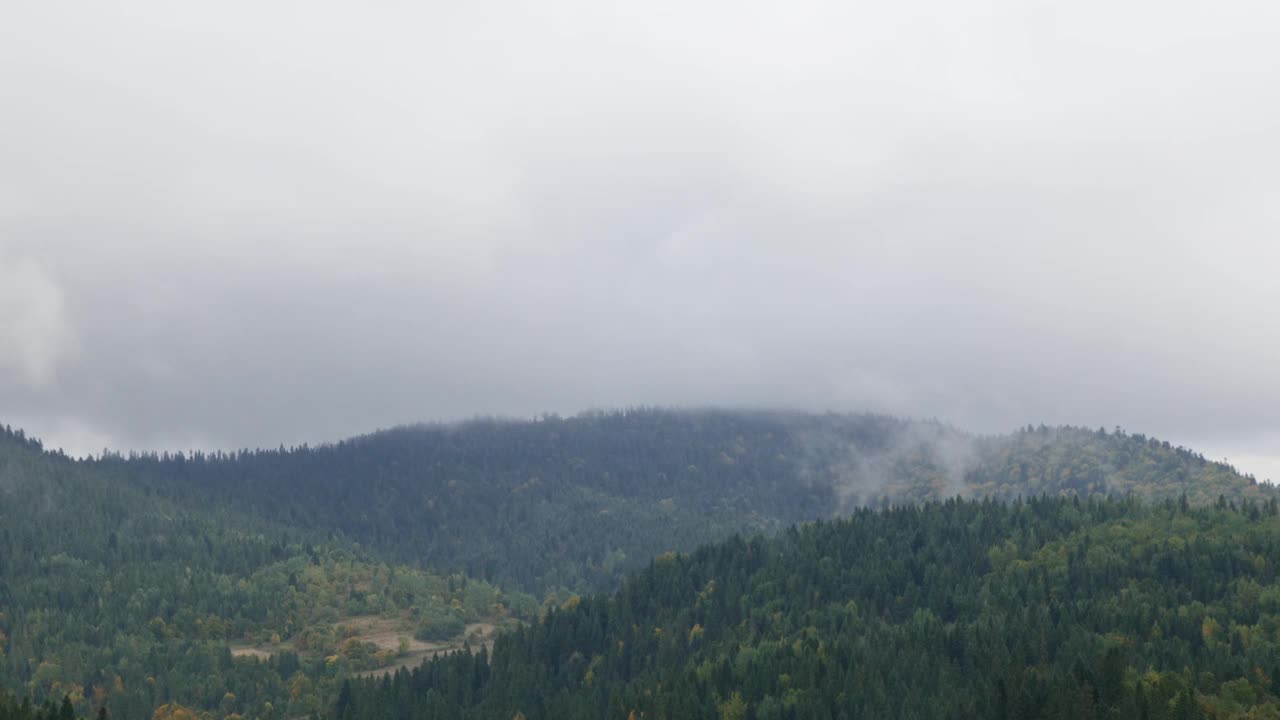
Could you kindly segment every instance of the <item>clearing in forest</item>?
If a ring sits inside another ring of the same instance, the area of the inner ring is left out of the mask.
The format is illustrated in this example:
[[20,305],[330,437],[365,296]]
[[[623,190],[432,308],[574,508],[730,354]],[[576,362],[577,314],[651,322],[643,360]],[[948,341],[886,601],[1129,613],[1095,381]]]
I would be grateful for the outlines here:
[[[499,627],[493,623],[483,622],[467,624],[462,632],[453,638],[441,641],[425,641],[414,638],[414,622],[407,616],[364,615],[344,618],[332,625],[340,648],[367,648],[372,656],[381,655],[389,661],[376,668],[355,671],[354,676],[375,676],[405,668],[415,667],[433,655],[462,649],[468,643],[474,652],[483,647],[490,649]],[[272,644],[233,643],[229,648],[233,657],[253,657],[264,661],[279,652],[296,651],[293,642],[285,641]]]

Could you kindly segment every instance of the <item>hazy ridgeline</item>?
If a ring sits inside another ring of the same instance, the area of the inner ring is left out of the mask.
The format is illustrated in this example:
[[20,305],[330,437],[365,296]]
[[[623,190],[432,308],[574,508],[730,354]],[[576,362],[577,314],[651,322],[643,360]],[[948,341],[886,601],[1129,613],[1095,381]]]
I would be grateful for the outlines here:
[[539,593],[551,588],[606,589],[662,551],[689,549],[737,532],[772,531],[798,521],[836,516],[862,506],[877,507],[958,496],[1002,498],[1073,493],[1169,498],[1187,494],[1193,503],[1212,502],[1219,494],[1262,500],[1272,491],[1224,465],[1145,436],[1071,428],[1029,428],[1004,436],[975,436],[939,423],[877,416],[771,412],[638,410],[527,422],[494,420],[443,426],[404,427],[325,446],[213,455],[106,457],[91,464],[123,482],[175,501],[231,510],[290,528],[316,531],[357,543],[393,561],[458,571]]

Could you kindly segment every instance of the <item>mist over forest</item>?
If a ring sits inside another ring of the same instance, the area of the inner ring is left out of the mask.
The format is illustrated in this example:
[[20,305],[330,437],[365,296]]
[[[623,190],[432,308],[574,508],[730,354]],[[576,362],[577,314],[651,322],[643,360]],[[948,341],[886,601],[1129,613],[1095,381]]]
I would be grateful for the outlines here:
[[12,0],[0,13],[0,720],[431,720],[1280,719],[1280,372],[1278,201],[1280,5],[1257,0],[1042,3],[915,0],[605,3],[581,1],[182,3],[154,0],[82,5]]

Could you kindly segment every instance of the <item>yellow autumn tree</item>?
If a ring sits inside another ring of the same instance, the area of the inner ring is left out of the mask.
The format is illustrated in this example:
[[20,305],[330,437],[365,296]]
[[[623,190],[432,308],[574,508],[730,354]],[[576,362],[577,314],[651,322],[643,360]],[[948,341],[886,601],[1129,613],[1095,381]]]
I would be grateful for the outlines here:
[[743,700],[739,692],[734,692],[730,698],[719,705],[721,720],[746,720],[747,716],[747,705]]
[[1214,619],[1210,617],[1206,617],[1202,623],[1202,636],[1205,641],[1208,642],[1216,638],[1222,626]]

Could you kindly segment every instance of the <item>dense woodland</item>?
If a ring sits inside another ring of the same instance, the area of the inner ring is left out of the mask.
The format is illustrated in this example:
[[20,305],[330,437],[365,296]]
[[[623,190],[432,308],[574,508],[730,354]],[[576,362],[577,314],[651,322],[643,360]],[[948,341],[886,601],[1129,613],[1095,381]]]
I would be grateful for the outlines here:
[[[937,423],[858,415],[644,410],[522,422],[502,421],[401,428],[326,446],[219,454],[117,455],[74,461],[7,427],[0,434],[0,685],[19,693],[0,708],[25,720],[43,720],[51,711],[89,717],[106,707],[115,718],[300,717],[330,713],[344,681],[357,673],[397,664],[400,654],[352,635],[350,619],[376,617],[419,640],[460,639],[467,622],[511,626],[536,620],[546,608],[600,603],[628,577],[662,555],[668,564],[688,561],[669,554],[740,536],[714,552],[833,528],[795,524],[853,514],[867,523],[873,509],[953,497],[1126,496],[1209,505],[1220,495],[1242,507],[1271,508],[1272,487],[1167,443],[1113,430],[1026,428],[1007,436],[975,437]],[[864,549],[863,565],[897,560],[903,551],[871,542]],[[785,593],[760,605],[788,615],[792,599]],[[743,701],[756,717],[769,705],[743,688]],[[584,707],[571,684],[562,686],[574,708]],[[624,640],[637,653],[666,647]],[[610,675],[608,695],[629,692]],[[468,700],[459,712],[484,713]],[[659,662],[628,652],[629,662]]]
[[[68,697],[64,697],[61,702],[55,703],[51,701],[38,705],[33,704],[28,696],[20,700],[12,693],[0,692],[0,720],[76,720],[77,716],[74,706]],[[97,720],[108,720],[109,716],[105,708],[101,708],[97,716]]]
[[[0,685],[19,690],[36,704],[68,702],[82,716],[108,705],[116,718],[149,718],[160,705],[179,713],[187,708],[263,718],[321,713],[333,699],[338,683],[351,672],[382,667],[397,659],[384,650],[353,642],[343,633],[343,618],[372,615],[398,620],[408,635],[432,637],[442,627],[460,634],[464,623],[482,620],[502,624],[535,616],[539,606],[531,598],[459,576],[441,576],[387,564],[345,547],[292,541],[287,534],[245,530],[234,516],[187,510],[100,476],[94,468],[43,452],[13,432],[0,438]],[[270,658],[232,657],[232,644],[259,644],[270,651]]]
[[344,685],[334,712],[339,720],[386,718],[721,718],[725,720],[837,718],[1081,718],[1280,718],[1280,519],[1275,501],[1192,508],[1187,502],[1044,498],[1025,501],[951,501],[877,511],[857,510],[850,519],[794,527],[775,539],[737,538],[685,555],[663,555],[612,595],[575,596],[538,622],[500,638],[491,655],[458,653],[406,673]]
[[639,410],[530,421],[478,421],[460,425],[407,427],[320,447],[220,454],[105,456],[94,463],[99,469],[176,501],[228,508],[287,527],[318,530],[369,547],[392,561],[462,573],[541,594],[552,588],[606,590],[662,552],[689,549],[738,533],[778,530],[799,521],[837,516],[854,508],[966,496],[1014,497],[1066,493],[1136,495],[1157,500],[1187,494],[1194,504],[1210,502],[1219,495],[1263,500],[1270,490],[1224,465],[1140,435],[1069,428],[1028,428],[1004,437],[974,437],[935,422],[915,422],[880,416],[767,412]]

